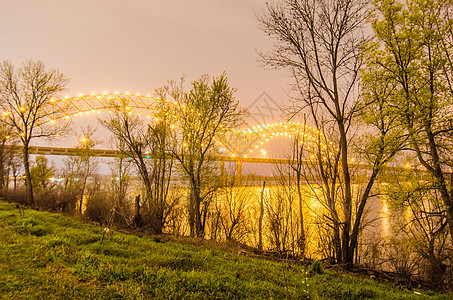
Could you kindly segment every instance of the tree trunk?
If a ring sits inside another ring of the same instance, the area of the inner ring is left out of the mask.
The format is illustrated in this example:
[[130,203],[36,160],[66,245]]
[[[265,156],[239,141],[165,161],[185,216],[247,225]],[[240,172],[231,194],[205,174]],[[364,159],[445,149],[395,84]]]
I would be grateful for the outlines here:
[[140,195],[137,195],[135,198],[135,207],[134,212],[133,223],[136,228],[139,228],[143,226],[143,219],[140,213]]
[[258,226],[259,236],[258,249],[261,250],[263,249],[263,241],[262,234],[263,236],[262,229],[262,225],[264,213],[264,196],[265,184],[265,180],[263,183],[262,191],[261,189],[260,205],[260,209],[259,222]]
[[[303,259],[305,256],[305,247],[306,239],[304,227],[303,205],[304,201],[303,200],[300,180],[301,182],[301,177],[300,170],[299,170],[296,175],[297,175],[297,188],[299,203],[299,211],[300,225],[299,223],[300,229],[300,233],[298,239],[298,245]],[[298,163],[301,164],[300,160]]]
[[204,233],[202,220],[201,205],[201,201],[200,197],[199,192],[196,187],[194,191],[194,204],[195,220],[196,236],[202,238],[204,237]]
[[4,164],[4,154],[5,148],[4,141],[0,147],[0,180],[1,190],[4,191],[6,186],[5,174],[4,169],[5,165]]
[[352,201],[351,184],[348,161],[347,146],[347,139],[343,119],[338,121],[338,125],[340,133],[341,145],[341,158],[344,183],[344,197],[343,208],[344,220],[342,225],[341,242],[342,251],[341,256],[341,264],[343,264],[348,268],[352,268],[353,258],[350,254],[349,250],[351,222],[352,214]]
[[83,180],[80,196],[79,212],[80,216],[82,213],[83,204],[83,200],[85,192],[86,187],[87,175],[88,172],[86,172],[82,180]]
[[190,182],[191,196],[189,206],[189,218],[190,232],[191,236],[201,237],[200,238],[204,237],[204,229],[201,210],[201,199],[199,187],[194,177],[190,178]]
[[376,178],[378,174],[379,170],[377,166],[375,165],[373,172],[370,178],[363,194],[356,214],[355,221],[352,232],[350,238],[349,253],[349,257],[351,260],[351,267],[353,263],[354,252],[358,246],[358,239],[360,226],[365,207]]
[[29,161],[29,149],[28,144],[25,144],[23,148],[23,158],[25,174],[26,188],[27,201],[27,205],[32,206],[36,206],[36,204],[33,195],[33,190],[32,186],[30,170]]

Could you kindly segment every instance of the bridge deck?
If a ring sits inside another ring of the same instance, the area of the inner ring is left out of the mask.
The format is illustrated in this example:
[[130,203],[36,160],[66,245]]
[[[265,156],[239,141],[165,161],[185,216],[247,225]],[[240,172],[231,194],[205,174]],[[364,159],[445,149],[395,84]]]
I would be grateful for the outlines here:
[[[288,159],[270,158],[237,157],[229,156],[216,156],[211,159],[215,161],[234,162],[263,163],[274,164],[290,164],[292,161]],[[29,146],[29,154],[42,155],[61,155],[65,156],[78,154],[81,149],[61,147],[35,146]],[[92,156],[101,157],[117,157],[122,154],[119,150],[102,149],[90,149]],[[11,146],[11,149],[18,152],[22,150],[22,146]],[[310,161],[306,161],[305,164],[314,164]]]

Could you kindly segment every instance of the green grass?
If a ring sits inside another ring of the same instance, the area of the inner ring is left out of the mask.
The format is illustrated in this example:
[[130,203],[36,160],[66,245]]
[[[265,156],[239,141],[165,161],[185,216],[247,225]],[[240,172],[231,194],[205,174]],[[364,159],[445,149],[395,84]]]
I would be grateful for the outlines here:
[[[331,271],[326,271],[321,274],[310,275],[305,267],[240,256],[227,252],[190,245],[170,242],[156,243],[151,239],[113,232],[100,243],[103,228],[74,221],[61,215],[27,210],[21,215],[14,204],[8,204],[0,201],[0,298],[5,299],[151,299],[290,299],[424,299],[429,295],[419,296],[412,291],[406,291],[370,280]],[[452,299],[448,296],[431,294],[431,299]]]

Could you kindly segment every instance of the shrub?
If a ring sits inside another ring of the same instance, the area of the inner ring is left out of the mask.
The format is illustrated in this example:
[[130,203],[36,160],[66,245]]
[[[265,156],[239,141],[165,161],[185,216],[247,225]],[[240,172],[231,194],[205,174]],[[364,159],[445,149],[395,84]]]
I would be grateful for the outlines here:
[[114,205],[112,200],[107,196],[103,195],[100,193],[96,193],[87,197],[86,208],[84,212],[84,216],[89,220],[101,223],[107,223],[109,216],[110,218],[111,210]]

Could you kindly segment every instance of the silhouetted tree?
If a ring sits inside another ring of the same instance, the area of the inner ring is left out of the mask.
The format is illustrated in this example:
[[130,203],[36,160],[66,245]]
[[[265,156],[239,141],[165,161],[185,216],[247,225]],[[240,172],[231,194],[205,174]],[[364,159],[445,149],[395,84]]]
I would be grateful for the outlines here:
[[289,70],[293,76],[294,84],[295,103],[292,114],[307,113],[308,121],[313,123],[316,131],[313,135],[315,142],[312,149],[299,156],[316,162],[315,168],[307,168],[307,176],[322,182],[322,196],[317,198],[327,210],[329,215],[325,215],[325,220],[332,229],[332,238],[336,262],[352,268],[365,206],[371,195],[371,190],[382,167],[395,153],[392,147],[388,147],[384,132],[376,130],[376,138],[381,138],[386,141],[370,162],[373,167],[364,188],[360,194],[353,195],[354,162],[352,160],[352,139],[354,135],[351,131],[358,118],[357,114],[361,108],[358,81],[361,67],[363,62],[362,55],[367,39],[363,31],[370,2],[365,0],[341,0],[337,1],[311,0],[284,0],[269,3],[265,12],[258,17],[262,30],[277,41],[275,47],[267,54],[261,54],[262,60],[267,66]]
[[212,159],[218,154],[215,138],[227,129],[237,126],[241,121],[242,112],[239,108],[234,96],[235,90],[229,86],[226,75],[222,74],[211,81],[208,75],[204,75],[192,83],[191,91],[184,91],[182,79],[179,87],[174,81],[163,87],[162,97],[172,97],[177,103],[174,108],[177,126],[175,127],[177,143],[175,148],[171,149],[171,153],[181,165],[182,170],[188,177],[190,186],[189,207],[189,223],[192,236],[204,237],[205,233],[205,225],[208,207],[212,194],[212,189],[208,187],[207,176],[214,174],[210,171]]
[[11,127],[22,143],[23,149],[23,159],[27,192],[27,201],[29,205],[35,205],[33,194],[33,190],[30,173],[29,154],[29,146],[32,139],[37,138],[50,138],[55,137],[62,133],[68,126],[63,121],[55,122],[54,118],[58,116],[61,112],[60,108],[56,108],[51,107],[52,99],[65,89],[68,79],[58,71],[54,69],[46,69],[44,65],[41,61],[37,61],[27,60],[17,72],[11,62],[5,61],[0,64],[0,108],[3,112],[3,116],[0,121]]
[[52,165],[48,165],[48,159],[44,156],[40,155],[35,158],[35,162],[33,166],[30,170],[33,186],[37,188],[42,191],[49,188],[50,183],[49,179],[55,176],[56,168]]
[[122,105],[117,105],[111,116],[108,120],[102,120],[101,123],[114,134],[121,147],[119,149],[122,153],[131,159],[137,169],[145,189],[144,201],[146,210],[150,218],[148,224],[155,233],[161,233],[165,225],[167,216],[173,204],[169,202],[168,192],[171,179],[171,174],[173,166],[173,159],[166,152],[167,148],[171,146],[173,142],[169,109],[169,104],[163,100],[156,99],[156,111],[153,121],[147,124],[142,121],[138,115],[133,115],[127,103],[127,99],[123,99]]

